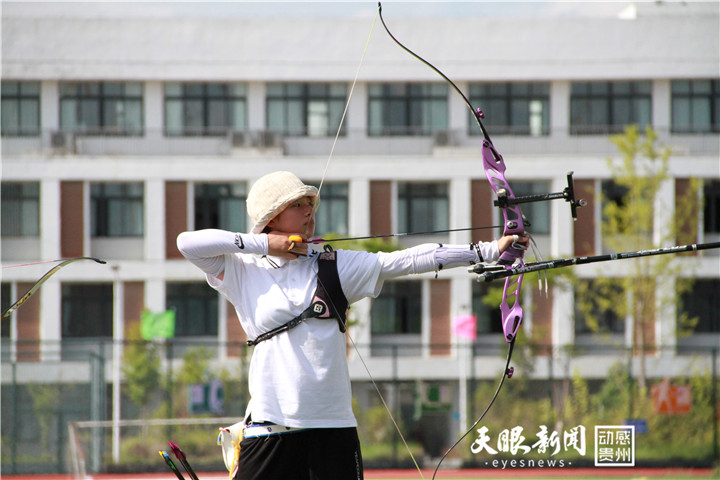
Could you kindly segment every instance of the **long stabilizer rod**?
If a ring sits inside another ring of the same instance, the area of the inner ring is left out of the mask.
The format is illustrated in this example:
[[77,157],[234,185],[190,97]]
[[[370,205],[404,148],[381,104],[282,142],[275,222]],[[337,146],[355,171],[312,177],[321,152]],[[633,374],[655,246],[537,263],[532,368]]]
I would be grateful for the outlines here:
[[562,267],[642,257],[666,254],[675,254],[684,252],[706,250],[711,249],[720,248],[720,242],[713,242],[709,243],[694,244],[646,250],[581,257],[551,260],[526,264],[525,266],[516,268],[508,268],[501,266],[489,266],[481,264],[476,265],[468,270],[472,273],[478,273],[478,280],[491,281],[516,275]]

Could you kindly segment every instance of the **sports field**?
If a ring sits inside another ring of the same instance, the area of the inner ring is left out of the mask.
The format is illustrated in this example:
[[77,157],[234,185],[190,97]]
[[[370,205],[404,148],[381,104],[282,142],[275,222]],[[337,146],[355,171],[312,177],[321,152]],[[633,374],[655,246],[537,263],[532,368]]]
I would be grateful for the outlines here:
[[[574,480],[590,479],[597,480],[640,480],[651,479],[684,480],[718,479],[720,471],[707,468],[696,469],[670,468],[665,469],[643,468],[607,468],[517,469],[478,469],[442,470],[436,475],[436,480],[505,480],[512,478],[543,480],[557,479]],[[431,470],[423,470],[422,475],[416,470],[366,470],[364,479],[383,480],[405,480],[409,479],[430,480],[433,474]],[[86,480],[178,480],[171,471],[166,473],[104,474],[88,475]],[[74,477],[67,475],[2,475],[5,480],[69,480]],[[198,472],[199,480],[228,480],[228,474],[224,472]],[[184,478],[189,478],[186,473]]]

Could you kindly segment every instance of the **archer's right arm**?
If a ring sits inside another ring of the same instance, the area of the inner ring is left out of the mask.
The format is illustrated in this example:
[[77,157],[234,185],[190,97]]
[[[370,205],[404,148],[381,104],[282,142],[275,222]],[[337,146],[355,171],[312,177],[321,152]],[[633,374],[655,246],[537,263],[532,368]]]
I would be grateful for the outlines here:
[[209,275],[222,279],[225,267],[225,255],[229,254],[244,253],[264,255],[268,253],[268,237],[264,234],[242,234],[216,229],[207,229],[203,230],[181,233],[177,239],[177,248],[185,258]]

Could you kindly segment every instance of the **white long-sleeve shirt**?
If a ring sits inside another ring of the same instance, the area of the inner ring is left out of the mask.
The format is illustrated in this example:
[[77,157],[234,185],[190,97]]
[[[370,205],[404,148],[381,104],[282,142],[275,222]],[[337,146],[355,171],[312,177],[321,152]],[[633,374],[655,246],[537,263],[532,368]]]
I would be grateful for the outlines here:
[[[312,318],[287,331],[262,342],[255,347],[250,365],[249,380],[251,402],[248,408],[254,421],[267,421],[290,427],[315,428],[348,427],[357,425],[351,407],[350,381],[346,359],[346,338],[338,329],[337,322]],[[286,323],[310,305],[317,282],[317,251],[291,261],[267,255],[267,235],[239,234],[218,230],[202,230],[180,234],[177,241],[179,250],[186,258],[205,272],[208,283],[226,297],[235,307],[238,317],[250,339]],[[339,250],[337,257],[338,273],[343,291],[350,305],[365,297],[377,297],[385,279],[475,263],[480,255],[488,261],[498,258],[497,243],[480,244],[478,252],[469,246],[443,246],[428,244],[388,253],[370,253],[361,251]]]

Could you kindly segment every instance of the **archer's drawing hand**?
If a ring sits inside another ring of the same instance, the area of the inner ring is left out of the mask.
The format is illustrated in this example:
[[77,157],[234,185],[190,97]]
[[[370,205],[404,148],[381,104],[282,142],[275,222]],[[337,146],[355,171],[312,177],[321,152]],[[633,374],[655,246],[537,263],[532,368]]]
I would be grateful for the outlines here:
[[293,260],[301,256],[307,255],[308,251],[308,245],[303,237],[294,233],[290,233],[273,231],[268,233],[268,254],[279,257]]

